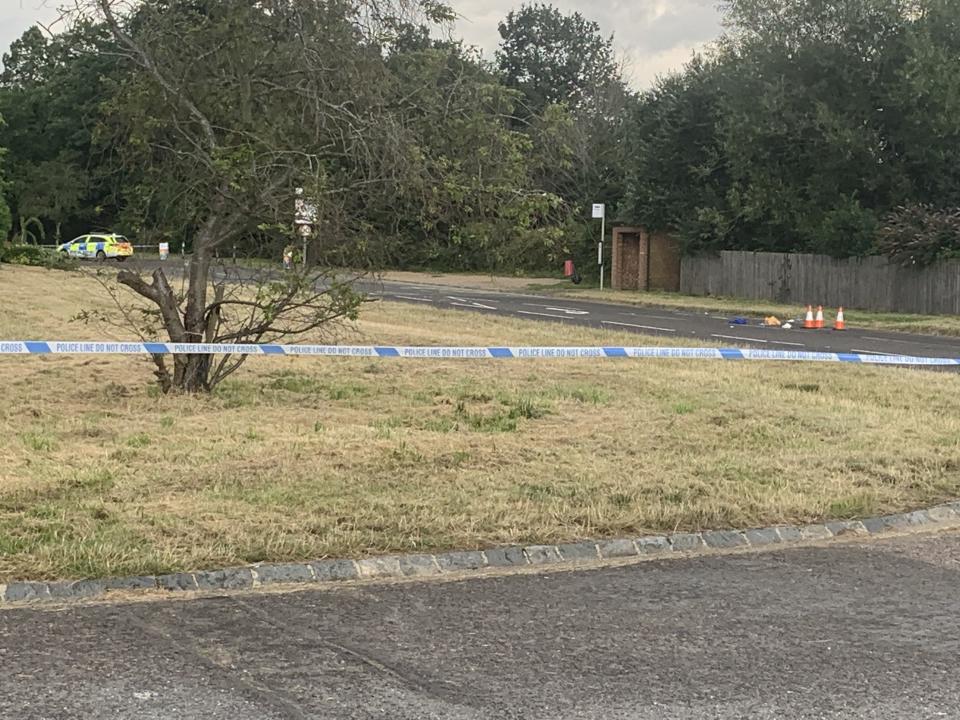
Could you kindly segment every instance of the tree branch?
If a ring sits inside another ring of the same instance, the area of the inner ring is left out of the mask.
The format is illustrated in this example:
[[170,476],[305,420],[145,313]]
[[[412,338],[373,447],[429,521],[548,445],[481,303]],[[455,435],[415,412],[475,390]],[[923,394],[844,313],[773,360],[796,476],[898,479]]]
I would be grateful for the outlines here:
[[117,281],[155,303],[158,307],[164,321],[164,325],[172,342],[187,342],[186,333],[176,297],[169,285],[162,269],[158,268],[152,275],[153,280],[152,284],[145,282],[137,273],[125,270],[119,271]]

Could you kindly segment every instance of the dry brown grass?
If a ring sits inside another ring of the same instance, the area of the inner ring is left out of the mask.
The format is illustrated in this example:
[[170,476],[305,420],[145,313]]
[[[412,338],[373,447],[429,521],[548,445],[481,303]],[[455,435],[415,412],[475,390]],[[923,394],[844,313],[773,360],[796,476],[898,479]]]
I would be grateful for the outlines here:
[[[863,515],[924,505],[960,494],[960,378],[954,375],[866,367],[665,361],[429,361],[258,357],[210,398],[159,397],[149,388],[151,365],[131,357],[0,357],[0,577],[67,577],[172,570],[258,561],[553,541],[681,529],[761,525]],[[636,336],[388,304],[368,307],[352,339],[361,342],[420,344],[556,344],[636,344]],[[0,273],[0,339],[118,337],[65,321],[68,315],[103,298],[100,286],[80,276],[42,270],[1,268]]]

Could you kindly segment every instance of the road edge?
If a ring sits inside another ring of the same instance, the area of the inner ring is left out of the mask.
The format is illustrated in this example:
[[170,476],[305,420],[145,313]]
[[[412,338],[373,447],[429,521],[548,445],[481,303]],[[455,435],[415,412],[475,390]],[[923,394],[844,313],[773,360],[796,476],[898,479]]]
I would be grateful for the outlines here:
[[250,590],[266,586],[368,580],[386,580],[454,574],[461,576],[493,570],[564,564],[590,565],[615,560],[681,557],[731,550],[768,549],[836,538],[879,536],[906,530],[932,529],[960,524],[960,500],[917,511],[846,521],[832,521],[801,526],[785,525],[743,530],[711,530],[699,532],[594,540],[571,543],[499,547],[485,550],[452,551],[432,554],[389,555],[355,559],[323,559],[305,562],[265,563],[203,571],[63,581],[14,581],[0,585],[0,608],[50,601],[59,602],[108,596],[111,592],[162,591],[173,593]]

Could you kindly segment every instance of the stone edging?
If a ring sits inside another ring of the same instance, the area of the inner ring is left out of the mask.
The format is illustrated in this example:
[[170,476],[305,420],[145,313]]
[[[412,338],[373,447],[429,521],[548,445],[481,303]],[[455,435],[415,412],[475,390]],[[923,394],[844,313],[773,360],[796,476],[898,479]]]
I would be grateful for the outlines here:
[[514,546],[477,551],[458,551],[435,554],[397,555],[358,559],[329,559],[300,563],[262,564],[208,571],[53,582],[17,581],[0,585],[0,607],[34,601],[60,601],[101,596],[111,591],[191,591],[246,590],[268,585],[378,579],[392,579],[561,563],[578,563],[646,557],[659,558],[721,550],[764,548],[854,535],[873,536],[895,531],[960,522],[960,500],[913,512],[868,518],[861,521],[838,521],[802,526],[779,526],[741,531],[721,530],[593,541],[555,545]]

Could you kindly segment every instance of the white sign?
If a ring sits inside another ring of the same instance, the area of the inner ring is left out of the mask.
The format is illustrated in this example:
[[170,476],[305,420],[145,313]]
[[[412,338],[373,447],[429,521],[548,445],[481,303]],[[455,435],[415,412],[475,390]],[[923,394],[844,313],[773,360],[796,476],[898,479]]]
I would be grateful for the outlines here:
[[166,242],[160,242],[159,245],[159,255],[161,260],[165,260],[169,254],[169,244]]
[[303,188],[296,188],[295,209],[295,218],[294,223],[297,225],[310,225],[315,224],[318,216],[317,206],[303,199]]
[[295,202],[295,224],[300,225],[310,225],[315,223],[318,215],[316,206],[298,198]]
[[596,205],[596,203],[592,205],[592,218],[597,219],[601,219],[605,218],[605,205],[601,203]]

